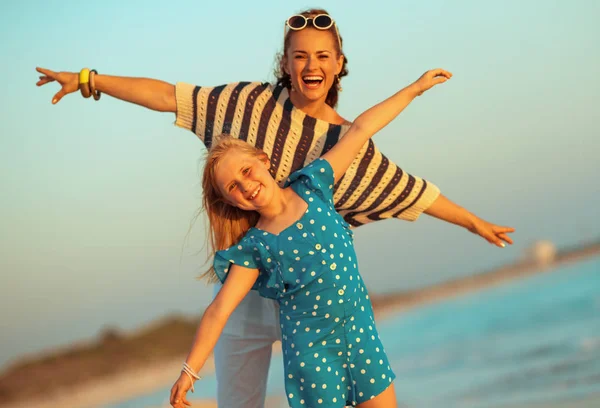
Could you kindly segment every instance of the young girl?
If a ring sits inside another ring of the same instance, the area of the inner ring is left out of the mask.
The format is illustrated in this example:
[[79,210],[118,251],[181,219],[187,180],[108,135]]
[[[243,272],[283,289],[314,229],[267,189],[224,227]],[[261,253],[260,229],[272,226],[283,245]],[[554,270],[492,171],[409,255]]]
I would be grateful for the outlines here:
[[204,204],[210,219],[213,246],[217,249],[211,273],[225,284],[203,315],[192,347],[180,376],[171,391],[171,405],[176,408],[189,404],[185,396],[213,348],[229,316],[250,290],[255,288],[262,296],[276,299],[280,307],[287,398],[291,407],[342,407],[348,405],[363,407],[388,407],[397,406],[393,385],[394,376],[378,336],[368,295],[359,273],[349,226],[335,210],[333,200],[333,187],[371,136],[391,121],[418,95],[451,77],[450,73],[439,68],[425,73],[414,83],[359,116],[345,136],[321,158],[291,175],[282,189],[269,173],[270,162],[266,154],[242,141],[227,138],[217,141],[209,153],[203,178]]

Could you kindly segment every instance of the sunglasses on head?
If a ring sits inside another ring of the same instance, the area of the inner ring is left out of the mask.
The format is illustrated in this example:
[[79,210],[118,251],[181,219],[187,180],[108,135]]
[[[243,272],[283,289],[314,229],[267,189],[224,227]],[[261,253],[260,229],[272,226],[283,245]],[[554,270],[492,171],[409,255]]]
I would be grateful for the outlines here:
[[309,22],[311,22],[313,27],[320,30],[327,30],[333,26],[335,26],[338,42],[339,47],[341,51],[341,41],[337,27],[334,20],[330,16],[326,14],[319,14],[312,17],[307,17],[303,15],[294,15],[288,18],[285,24],[284,29],[284,40],[286,33],[285,26],[294,31],[299,31],[305,28],[309,25]]

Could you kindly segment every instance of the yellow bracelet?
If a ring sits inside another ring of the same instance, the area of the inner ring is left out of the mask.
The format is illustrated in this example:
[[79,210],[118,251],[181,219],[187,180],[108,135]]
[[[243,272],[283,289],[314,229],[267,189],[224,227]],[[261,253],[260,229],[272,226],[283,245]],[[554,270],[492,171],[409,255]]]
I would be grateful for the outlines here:
[[84,68],[80,71],[79,76],[79,88],[83,97],[88,99],[91,95],[91,93],[89,85],[89,79],[90,71],[88,68]]
[[92,69],[89,73],[89,86],[91,94],[96,102],[97,101],[99,100],[101,96],[101,92],[96,90],[95,85],[95,75],[98,74],[96,70]]

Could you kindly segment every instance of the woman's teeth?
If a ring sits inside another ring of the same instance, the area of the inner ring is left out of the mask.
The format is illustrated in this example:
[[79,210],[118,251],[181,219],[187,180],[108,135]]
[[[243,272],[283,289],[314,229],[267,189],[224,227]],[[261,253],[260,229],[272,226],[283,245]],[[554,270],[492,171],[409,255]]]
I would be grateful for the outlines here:
[[304,84],[308,86],[309,87],[318,87],[321,83],[323,81],[323,77],[321,76],[316,76],[312,75],[310,76],[306,76],[302,77]]

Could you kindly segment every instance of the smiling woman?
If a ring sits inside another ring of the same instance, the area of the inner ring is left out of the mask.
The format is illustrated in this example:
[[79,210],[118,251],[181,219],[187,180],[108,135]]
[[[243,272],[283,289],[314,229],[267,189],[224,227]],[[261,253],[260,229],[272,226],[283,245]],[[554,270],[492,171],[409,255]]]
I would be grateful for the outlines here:
[[[277,83],[291,90],[290,98],[296,107],[302,108],[307,106],[309,101],[320,101],[325,96],[325,103],[334,109],[337,104],[339,91],[341,91],[341,78],[348,74],[347,65],[348,61],[342,50],[342,40],[335,22],[325,11],[315,9],[289,18],[285,24],[289,29],[284,37],[284,49],[279,58],[279,63],[276,71]],[[329,121],[341,124],[345,122],[339,115],[333,115]],[[312,111],[313,116],[319,113]]]

